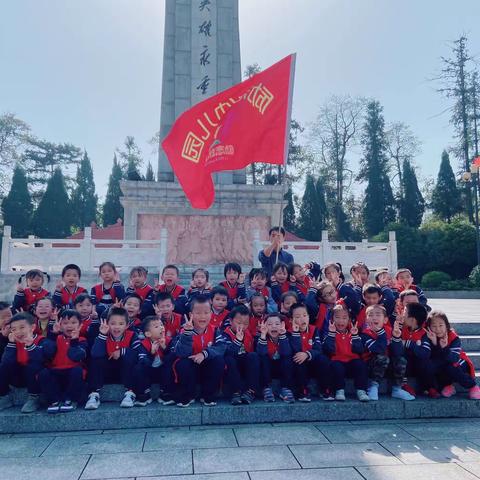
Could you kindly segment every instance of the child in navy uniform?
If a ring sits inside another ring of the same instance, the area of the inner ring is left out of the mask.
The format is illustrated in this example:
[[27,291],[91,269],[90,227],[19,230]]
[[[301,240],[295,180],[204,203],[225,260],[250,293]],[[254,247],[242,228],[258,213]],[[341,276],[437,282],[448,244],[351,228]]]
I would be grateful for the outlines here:
[[187,299],[185,289],[178,284],[180,272],[177,266],[171,264],[165,266],[162,271],[161,278],[164,284],[160,284],[155,287],[156,292],[166,292],[171,294],[175,302],[175,312],[182,314],[187,313],[186,306]]
[[58,310],[54,306],[53,299],[50,297],[44,297],[36,301],[33,311],[36,319],[36,324],[35,333],[42,336],[46,337],[53,326],[58,314]]
[[311,323],[315,325],[319,332],[320,337],[323,343],[324,338],[328,335],[328,328],[330,320],[331,320],[332,312],[337,300],[337,291],[331,282],[327,281],[321,281],[310,288],[305,301],[311,319]]
[[353,317],[356,317],[360,311],[361,307],[361,296],[359,296],[357,291],[355,291],[351,284],[344,283],[344,277],[340,263],[328,263],[322,269],[327,280],[331,282],[336,289],[337,293],[337,300],[343,299],[348,309]]
[[249,280],[250,284],[247,290],[247,300],[250,301],[251,297],[256,293],[261,293],[265,297],[267,305],[267,313],[277,312],[278,308],[276,303],[272,296],[271,290],[267,285],[268,280],[266,271],[260,268],[253,268],[249,273]]
[[303,296],[298,290],[296,285],[296,281],[294,277],[290,278],[289,273],[288,267],[286,264],[280,263],[275,264],[273,268],[273,273],[271,279],[271,288],[272,296],[278,307],[280,307],[281,300],[282,294],[283,294],[289,291],[292,291],[296,293],[299,300],[303,300]]
[[328,392],[330,385],[330,361],[323,353],[322,345],[318,331],[314,325],[309,325],[309,316],[306,306],[302,303],[296,303],[291,307],[292,323],[292,331],[290,339],[293,353],[293,373],[295,385],[295,394],[298,401],[303,402],[310,402],[311,398],[308,389],[309,378],[316,379],[320,395],[327,399],[333,399]]
[[423,291],[419,286],[414,284],[414,279],[410,270],[406,268],[402,268],[397,271],[395,275],[396,284],[395,288],[399,294],[406,290],[412,290],[416,292],[418,296],[419,303],[427,307],[427,309],[431,309],[427,306],[428,301]]
[[226,346],[225,358],[226,370],[225,382],[233,393],[231,401],[232,405],[249,404],[254,401],[256,393],[259,389],[259,359],[258,355],[255,351],[254,339],[249,330],[249,311],[247,307],[243,305],[238,305],[229,314],[229,324],[224,331]]
[[479,400],[480,398],[480,388],[475,381],[475,370],[472,362],[462,348],[460,337],[452,329],[445,313],[438,311],[434,311],[429,314],[427,322],[427,334],[432,345],[431,357],[434,368],[437,383],[443,397],[452,397],[457,392],[453,384],[455,382],[469,390],[469,398]]
[[348,309],[344,303],[336,305],[333,309],[332,319],[329,324],[329,332],[323,343],[323,347],[326,354],[330,356],[331,362],[331,369],[333,388],[335,392],[335,400],[340,401],[345,401],[345,377],[349,376],[353,378],[358,399],[363,402],[370,401],[367,393],[368,377],[366,364],[362,361],[361,356],[364,350],[363,345],[356,326],[352,327]]
[[126,390],[120,406],[126,408],[134,406],[135,398],[134,389],[134,369],[138,359],[138,350],[140,343],[136,333],[128,329],[128,315],[124,308],[112,307],[109,311],[107,319],[101,319],[99,333],[92,346],[88,380],[90,393],[84,409],[90,410],[97,409],[100,404],[100,398],[99,391],[105,383],[122,383]]
[[123,307],[126,311],[128,316],[128,329],[133,331],[139,335],[143,336],[141,316],[142,302],[141,298],[137,294],[133,293],[127,295],[122,302]]
[[228,294],[227,290],[222,287],[218,286],[211,291],[211,307],[212,311],[210,324],[216,328],[222,328],[225,320],[227,319],[229,312],[226,308],[228,303]]
[[[44,273],[37,269],[31,269],[25,274],[26,288],[22,284],[22,277],[20,277],[13,303],[13,309],[16,311],[27,311],[31,313],[34,306],[38,300],[46,297],[50,297],[50,292],[43,287],[44,281]],[[49,277],[47,273],[47,281]]]
[[125,295],[125,290],[119,279],[119,277],[115,265],[111,262],[103,262],[99,267],[99,274],[103,281],[103,282],[92,287],[90,295],[92,302],[96,307],[96,311],[99,317],[106,316],[106,313],[113,304],[117,303],[123,299]]
[[260,383],[263,390],[264,402],[272,402],[276,400],[271,386],[272,378],[279,378],[281,387],[280,393],[279,397],[287,403],[293,403],[295,400],[292,390],[292,373],[293,369],[292,350],[285,326],[286,317],[278,313],[272,313],[267,316],[265,321],[260,324],[260,335],[257,340],[256,350],[260,358]]
[[64,310],[54,325],[43,345],[44,355],[49,365],[40,372],[39,379],[41,387],[47,398],[49,405],[47,409],[48,413],[68,412],[74,410],[84,391],[85,385],[84,379],[86,371],[83,364],[87,356],[87,342],[85,338],[79,337],[81,322],[81,318],[77,310]]
[[130,295],[134,293],[140,297],[142,302],[140,317],[142,319],[149,315],[153,315],[154,313],[153,302],[155,293],[153,288],[147,284],[147,277],[148,273],[147,269],[141,266],[137,266],[132,268],[129,275],[129,285],[126,290],[126,296]]
[[40,388],[38,380],[38,374],[42,369],[44,365],[43,343],[45,338],[35,334],[35,320],[31,314],[25,312],[14,315],[9,321],[10,331],[8,338],[8,343],[3,354],[0,365],[0,410],[13,406],[13,401],[9,393],[9,386],[27,387],[29,397],[21,409],[22,413],[30,413],[38,410]]
[[226,289],[228,294],[228,302],[227,309],[231,310],[235,306],[241,303],[246,303],[246,297],[245,276],[242,272],[241,267],[238,263],[231,262],[233,263],[227,263],[224,268],[224,274],[225,280],[219,283],[219,285]]
[[81,277],[81,270],[76,264],[69,264],[63,267],[61,276],[62,280],[57,283],[54,292],[53,297],[55,305],[59,308],[73,308],[73,303],[76,297],[82,293],[86,293],[86,289],[78,285]]
[[199,382],[201,389],[201,402],[206,406],[216,406],[215,396],[220,384],[224,369],[225,342],[221,332],[210,324],[211,313],[210,300],[206,297],[196,297],[192,303],[189,319],[184,323],[183,328],[175,343],[174,350],[177,357],[174,363],[174,370],[178,387],[177,392],[178,397],[177,406],[182,407],[187,407],[194,402],[196,386]]
[[136,385],[135,390],[136,397],[135,406],[145,406],[152,402],[151,392],[150,391],[152,383],[159,383],[161,392],[157,402],[167,406],[175,403],[172,396],[173,380],[172,364],[173,360],[169,352],[171,337],[166,337],[165,332],[165,328],[161,319],[155,316],[148,316],[143,321],[142,326],[145,338],[140,343],[138,356],[139,360],[135,368],[134,376]]
[[10,327],[9,323],[12,316],[12,310],[10,304],[7,302],[0,301],[0,361],[6,347],[8,343],[8,336],[10,332]]
[[209,273],[207,269],[201,268],[196,268],[192,273],[192,280],[190,284],[190,288],[186,294],[187,300],[186,299],[185,309],[188,310],[192,301],[196,296],[205,295],[209,295],[212,289],[211,285],[209,283]]
[[162,320],[165,330],[165,336],[170,339],[172,339],[178,335],[181,329],[183,319],[182,315],[174,312],[174,300],[170,293],[164,292],[159,292],[155,298],[155,311],[157,316]]
[[265,297],[260,293],[254,293],[250,299],[250,311],[249,330],[253,338],[254,337],[260,334],[260,324],[265,320],[267,313],[267,305]]

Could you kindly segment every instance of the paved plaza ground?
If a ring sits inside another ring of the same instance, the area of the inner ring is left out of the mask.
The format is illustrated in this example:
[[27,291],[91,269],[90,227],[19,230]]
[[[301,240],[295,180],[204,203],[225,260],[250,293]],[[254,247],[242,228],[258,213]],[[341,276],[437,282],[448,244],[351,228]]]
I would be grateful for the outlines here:
[[[480,299],[441,299],[431,298],[428,303],[435,309],[443,310],[447,315],[451,322],[465,322],[480,323]],[[479,327],[479,333],[480,331],[480,325]]]

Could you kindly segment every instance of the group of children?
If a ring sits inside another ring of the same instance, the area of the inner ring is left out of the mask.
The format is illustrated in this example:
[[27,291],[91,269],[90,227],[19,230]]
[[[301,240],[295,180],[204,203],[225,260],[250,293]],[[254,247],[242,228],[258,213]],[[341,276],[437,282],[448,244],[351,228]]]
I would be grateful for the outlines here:
[[[27,387],[29,396],[21,411],[27,414],[40,408],[40,395],[46,399],[49,413],[69,412],[86,399],[85,410],[98,409],[102,387],[108,382],[123,385],[125,392],[120,407],[146,406],[153,401],[150,387],[159,384],[159,404],[187,407],[198,397],[205,406],[214,406],[220,389],[235,405],[252,403],[257,397],[272,403],[277,396],[285,402],[310,402],[313,390],[324,400],[345,401],[345,380],[352,377],[358,401],[378,400],[381,379],[390,379],[392,398],[413,401],[418,393],[434,398],[455,395],[455,382],[467,389],[471,399],[480,399],[480,389],[476,384],[473,366],[444,313],[430,310],[424,293],[414,282],[409,269],[398,269],[394,278],[385,270],[376,272],[373,279],[367,266],[359,261],[350,268],[352,280],[346,283],[340,263],[304,265],[277,263],[270,278],[264,269],[254,268],[245,276],[237,263],[227,263],[224,269],[225,280],[215,287],[209,283],[209,272],[201,267],[194,271],[188,292],[179,285],[179,269],[174,265],[167,265],[161,273],[160,282],[153,287],[147,284],[147,270],[141,266],[132,268],[126,290],[113,263],[104,261],[99,268],[100,282],[88,292],[80,286],[81,272],[77,265],[66,264],[52,294],[44,288],[45,274],[39,270],[30,270],[20,280],[12,305],[0,301],[0,410],[12,406],[10,386]],[[279,388],[273,388],[273,379],[279,379]],[[415,388],[406,380],[415,377]]]

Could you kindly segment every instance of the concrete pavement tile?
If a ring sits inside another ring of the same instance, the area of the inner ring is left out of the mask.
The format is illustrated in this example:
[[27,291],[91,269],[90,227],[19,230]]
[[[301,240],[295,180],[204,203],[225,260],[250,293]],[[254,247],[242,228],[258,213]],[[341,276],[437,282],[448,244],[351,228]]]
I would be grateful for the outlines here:
[[416,440],[414,438],[399,427],[395,425],[387,425],[383,426],[377,425],[350,425],[346,426],[316,426],[326,437],[331,443],[358,443],[392,441],[401,441]]
[[54,439],[54,436],[44,436],[41,438],[0,438],[0,457],[10,458],[23,457],[39,457],[42,453]]
[[250,475],[251,480],[316,480],[320,479],[325,480],[362,480],[361,475],[352,468],[326,468],[324,469],[317,469],[297,470],[293,471],[287,470],[277,471],[251,472]]
[[114,429],[103,430],[103,434],[134,433],[146,433],[153,432],[176,431],[183,431],[185,432],[189,430],[189,426],[185,426],[181,427],[154,427],[150,428],[146,427],[142,428]]
[[288,448],[283,446],[272,446],[268,447],[241,447],[221,449],[204,449],[194,450],[193,454],[194,468],[195,473],[206,473],[229,472],[264,470],[269,470],[274,466],[278,469],[295,469],[300,467]]
[[[270,423],[250,423],[252,424],[238,423],[240,424],[210,425],[206,425],[192,426],[191,425],[190,430],[194,431],[196,430],[219,429],[224,428],[228,428],[232,429],[242,427],[270,427],[273,425]],[[292,425],[289,422],[288,425]]]
[[88,430],[84,431],[74,431],[52,432],[38,432],[24,433],[12,434],[13,439],[14,438],[43,437],[47,435],[57,437],[69,436],[86,435],[95,435],[102,434],[104,430]]
[[291,446],[290,449],[303,468],[343,467],[351,466],[374,465],[387,465],[402,464],[397,458],[376,443],[328,445],[312,445],[307,448],[302,446]]
[[234,431],[240,446],[255,446],[278,445],[309,444],[323,444],[328,442],[324,435],[319,432],[315,427],[306,425],[301,426],[288,424],[280,427],[262,428],[251,427],[247,428],[243,427],[237,428]]
[[81,480],[92,479],[112,479],[120,477],[131,477],[154,476],[160,473],[165,475],[186,474],[193,473],[192,468],[192,458],[190,450],[180,450],[174,449],[162,455],[158,452],[136,453],[107,454],[93,455],[90,460],[81,477]]
[[147,433],[145,444],[143,450],[147,451],[176,448],[211,448],[236,447],[237,443],[232,429],[219,429],[211,428],[207,430],[185,431],[171,431]]
[[424,480],[477,480],[479,479],[461,467],[473,465],[470,462],[461,466],[454,464],[436,464],[414,465],[384,466],[358,467],[357,469],[366,480],[410,480],[413,478]]
[[43,456],[58,455],[59,452],[66,455],[114,453],[129,452],[141,452],[145,437],[144,433],[119,433],[115,434],[86,435],[66,437],[57,437],[43,454]]
[[469,472],[470,472],[478,477],[480,477],[480,463],[478,462],[470,462],[468,463],[464,463],[460,466]]
[[433,423],[428,422],[416,424],[406,424],[401,427],[408,433],[420,440],[456,439],[463,438],[471,438],[478,437],[480,431],[479,426],[476,422],[465,421],[461,422],[451,422],[449,420],[437,423]]
[[[151,477],[145,478],[145,480],[249,480],[248,472],[236,472],[234,473],[208,474],[171,476]],[[137,477],[137,480],[141,480],[143,477]]]

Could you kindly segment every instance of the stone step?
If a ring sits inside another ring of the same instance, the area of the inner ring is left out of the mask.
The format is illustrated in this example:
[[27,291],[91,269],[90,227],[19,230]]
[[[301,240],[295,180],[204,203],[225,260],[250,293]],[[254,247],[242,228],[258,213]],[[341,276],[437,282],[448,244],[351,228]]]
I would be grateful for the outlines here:
[[457,322],[453,323],[452,321],[452,327],[458,335],[480,335],[480,323],[476,322]]
[[[474,365],[475,369],[480,371],[480,351],[470,351],[472,352],[467,352],[467,354],[472,361],[473,365]],[[478,374],[480,374],[480,372],[475,372]]]
[[96,411],[85,411],[82,407],[71,413],[51,415],[43,411],[30,414],[21,414],[18,407],[0,411],[0,433],[58,432],[62,431],[115,430],[135,428],[143,429],[154,427],[173,427],[207,425],[209,426],[222,425],[288,422],[314,422],[329,421],[409,419],[428,418],[480,418],[480,402],[467,399],[462,393],[453,398],[436,400],[420,397],[413,401],[405,402],[385,397],[376,402],[361,403],[350,398],[345,402],[326,402],[316,399],[309,403],[286,404],[278,399],[273,403],[257,401],[250,405],[232,406],[224,400],[214,407],[205,407],[196,403],[187,408],[181,408],[174,406],[165,407],[155,403],[145,407],[135,407],[131,409],[120,409],[118,404],[104,402]]
[[480,351],[480,335],[460,335],[463,350],[467,352],[471,352]]

